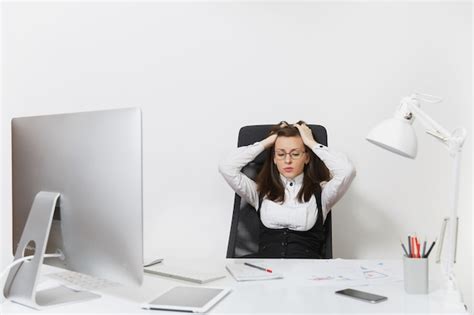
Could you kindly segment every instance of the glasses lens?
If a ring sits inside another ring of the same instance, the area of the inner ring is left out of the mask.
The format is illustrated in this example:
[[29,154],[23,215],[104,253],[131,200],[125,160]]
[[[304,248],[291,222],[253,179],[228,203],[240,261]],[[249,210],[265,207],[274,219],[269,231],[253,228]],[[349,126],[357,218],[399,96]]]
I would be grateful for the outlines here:
[[295,160],[295,159],[299,159],[302,155],[302,152],[300,151],[294,151],[290,153],[291,158]]
[[286,154],[286,153],[282,151],[277,151],[276,154],[277,159],[283,160],[284,158],[285,160]]

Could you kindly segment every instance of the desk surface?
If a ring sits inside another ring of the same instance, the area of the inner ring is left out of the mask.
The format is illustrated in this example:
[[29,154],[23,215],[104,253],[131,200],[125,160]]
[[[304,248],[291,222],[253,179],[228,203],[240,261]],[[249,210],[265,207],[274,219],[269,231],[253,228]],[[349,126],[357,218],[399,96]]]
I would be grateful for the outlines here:
[[[232,313],[244,314],[255,313],[278,313],[282,314],[299,313],[355,313],[426,314],[430,313],[455,314],[465,314],[464,305],[444,303],[443,292],[439,288],[439,265],[434,264],[430,265],[430,295],[409,295],[404,292],[402,277],[402,261],[386,260],[375,261],[359,260],[245,260],[271,267],[284,275],[285,279],[247,282],[236,282],[225,269],[225,265],[235,260],[205,261],[173,261],[165,258],[165,263],[176,266],[192,267],[199,271],[222,270],[227,277],[201,286],[232,288],[232,292],[214,307],[210,312],[215,314]],[[173,312],[153,311],[140,309],[140,305],[153,299],[173,287],[179,285],[200,286],[189,282],[145,274],[143,286],[134,288],[120,286],[99,290],[102,298],[88,302],[52,308],[41,313],[160,313],[180,314]],[[375,270],[373,279],[333,280],[314,280],[315,277],[320,278],[322,270],[328,270],[337,265],[341,273],[351,273],[350,269],[362,267],[365,272]],[[389,297],[387,301],[377,304],[372,304],[337,295],[333,292],[349,287]],[[2,313],[38,313],[33,310],[8,301],[1,306]],[[62,270],[45,265],[43,274],[61,271]],[[47,282],[56,281],[43,275],[40,281]],[[377,272],[390,276],[377,278]]]

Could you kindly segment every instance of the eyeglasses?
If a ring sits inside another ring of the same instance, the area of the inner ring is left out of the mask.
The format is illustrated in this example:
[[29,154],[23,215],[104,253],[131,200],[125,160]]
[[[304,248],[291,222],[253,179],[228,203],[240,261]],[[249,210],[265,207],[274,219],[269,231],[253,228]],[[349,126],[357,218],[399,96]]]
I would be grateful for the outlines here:
[[287,155],[289,155],[292,161],[293,160],[297,160],[301,158],[306,152],[307,151],[294,150],[288,153],[282,150],[278,150],[280,151],[275,151],[275,155],[276,159],[281,160],[285,160]]

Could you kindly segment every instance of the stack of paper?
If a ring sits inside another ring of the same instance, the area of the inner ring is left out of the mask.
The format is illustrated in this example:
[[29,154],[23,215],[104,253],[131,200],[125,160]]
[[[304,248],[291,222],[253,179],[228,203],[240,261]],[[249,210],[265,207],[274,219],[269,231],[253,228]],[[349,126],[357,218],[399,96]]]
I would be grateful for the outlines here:
[[175,266],[168,266],[164,264],[160,264],[149,267],[144,268],[145,272],[161,276],[168,277],[176,279],[188,281],[201,284],[207,283],[216,280],[226,277],[224,272],[209,272],[197,270],[193,270]]
[[244,263],[234,263],[226,265],[226,268],[233,277],[238,281],[249,281],[264,280],[277,279],[281,279],[284,277],[280,274],[276,273],[272,272],[272,273],[254,268],[243,264]]

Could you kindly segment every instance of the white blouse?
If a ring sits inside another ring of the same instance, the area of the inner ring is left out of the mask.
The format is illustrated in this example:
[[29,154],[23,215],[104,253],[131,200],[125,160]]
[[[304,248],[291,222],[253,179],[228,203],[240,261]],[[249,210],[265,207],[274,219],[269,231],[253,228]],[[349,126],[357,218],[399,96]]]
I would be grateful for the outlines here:
[[[314,195],[306,202],[299,202],[297,196],[302,186],[304,173],[290,179],[280,175],[280,179],[285,188],[285,199],[283,203],[279,203],[263,198],[259,216],[266,227],[276,229],[287,228],[298,231],[309,231],[316,222],[318,209]],[[329,211],[342,197],[349,187],[356,174],[355,168],[346,155],[333,151],[321,144],[316,144],[311,150],[324,162],[331,174],[331,180],[321,183],[322,191],[321,196],[323,220],[325,220]],[[242,168],[257,157],[265,149],[259,141],[254,144],[238,148],[219,164],[219,171],[234,191],[257,210],[259,205],[259,196],[256,183],[240,171]]]

